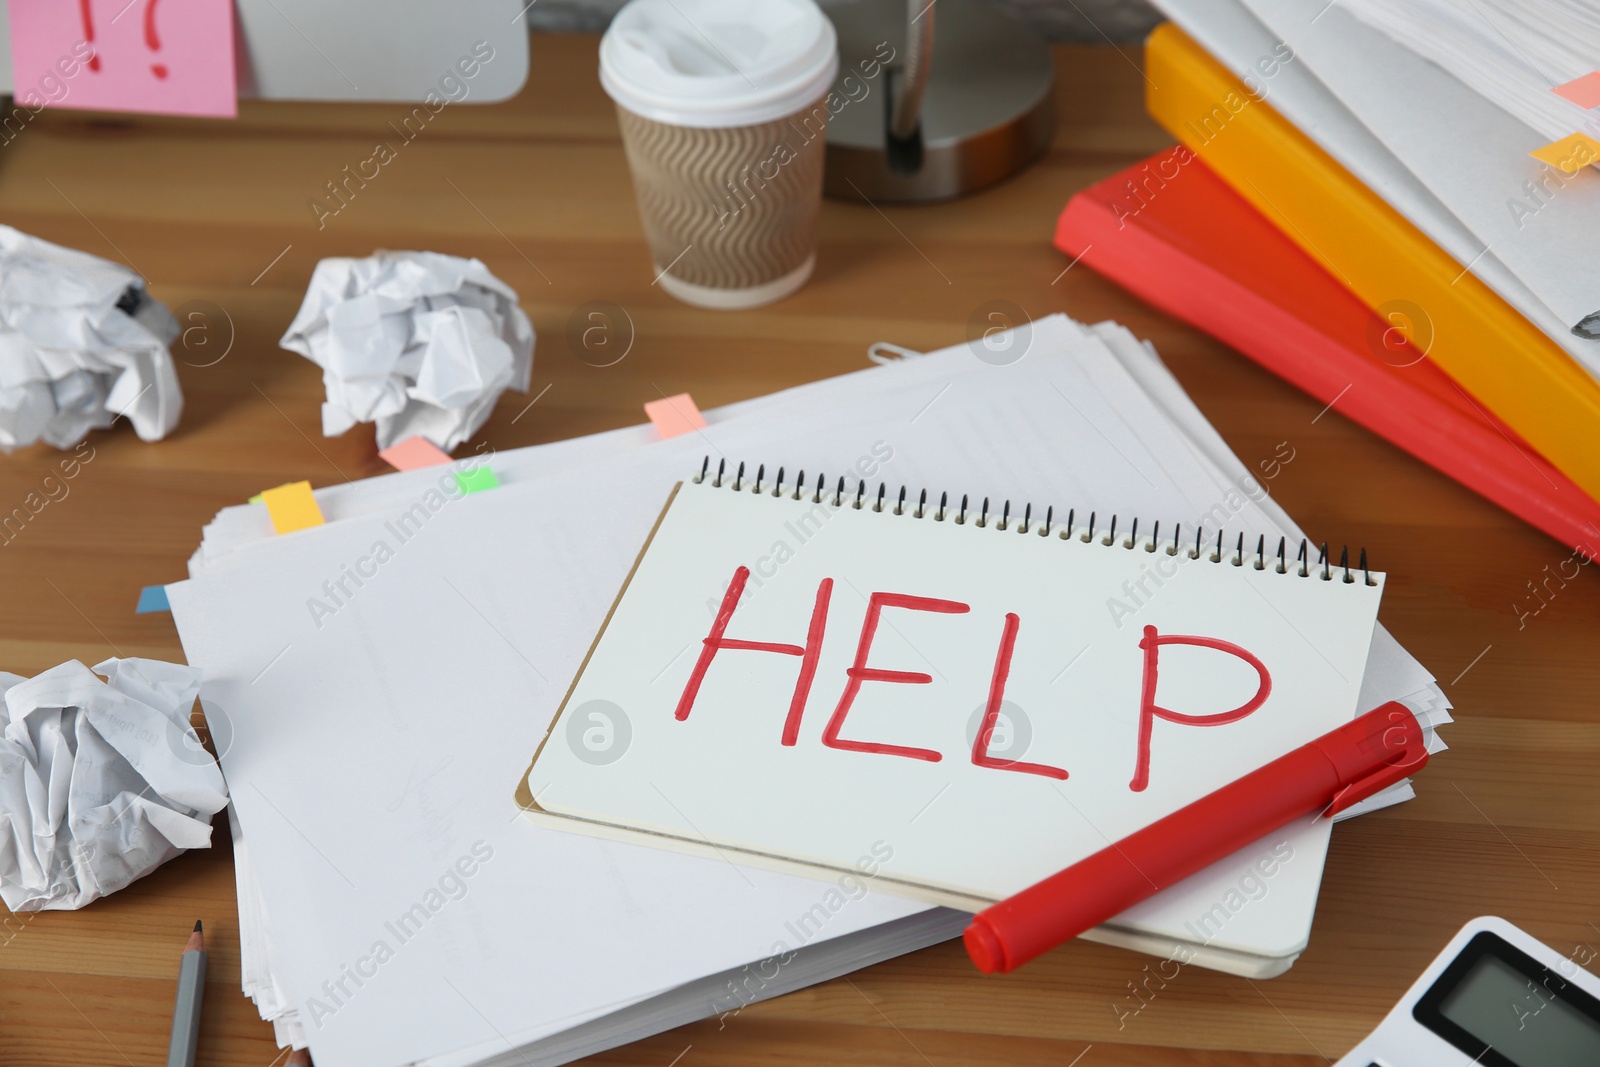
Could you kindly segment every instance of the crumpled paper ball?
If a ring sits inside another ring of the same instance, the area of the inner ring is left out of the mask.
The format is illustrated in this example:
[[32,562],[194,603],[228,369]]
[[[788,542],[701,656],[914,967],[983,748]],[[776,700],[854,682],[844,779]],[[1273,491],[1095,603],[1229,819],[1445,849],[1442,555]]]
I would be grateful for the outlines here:
[[104,683],[75,659],[28,679],[0,671],[0,722],[0,896],[11,911],[73,910],[131,883],[187,849],[210,847],[210,819],[229,799],[219,767],[201,748],[189,720],[202,675],[194,668],[155,660],[111,658],[93,668],[108,678]]
[[142,440],[159,440],[175,426],[182,411],[182,398],[169,347],[180,327],[163,305],[149,296],[139,275],[126,267],[0,226],[0,451],[9,451],[41,440],[59,449],[73,448],[90,430],[108,427],[119,416],[127,417]]
[[427,252],[380,252],[366,259],[328,258],[316,265],[304,302],[280,344],[323,367],[327,399],[322,408],[324,435],[338,436],[358,422],[375,422],[378,448],[385,448],[418,434],[448,452],[475,433],[487,419],[500,394],[508,388],[528,391],[534,343],[533,325],[517,304],[516,292],[493,276],[481,261]]

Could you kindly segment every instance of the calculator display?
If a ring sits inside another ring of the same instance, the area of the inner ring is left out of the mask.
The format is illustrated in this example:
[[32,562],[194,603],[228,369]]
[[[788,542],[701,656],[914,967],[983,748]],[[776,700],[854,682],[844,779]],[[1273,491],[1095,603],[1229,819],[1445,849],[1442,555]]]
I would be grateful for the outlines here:
[[1494,934],[1486,931],[1474,937],[1414,1008],[1414,1018],[1487,1067],[1594,1067],[1600,1063],[1600,1002]]

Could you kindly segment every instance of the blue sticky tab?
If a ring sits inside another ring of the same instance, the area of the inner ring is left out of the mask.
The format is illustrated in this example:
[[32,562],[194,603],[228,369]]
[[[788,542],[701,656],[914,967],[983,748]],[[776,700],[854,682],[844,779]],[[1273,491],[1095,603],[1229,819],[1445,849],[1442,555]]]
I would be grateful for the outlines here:
[[136,614],[170,611],[170,605],[165,586],[161,585],[146,586],[141,590],[136,610]]

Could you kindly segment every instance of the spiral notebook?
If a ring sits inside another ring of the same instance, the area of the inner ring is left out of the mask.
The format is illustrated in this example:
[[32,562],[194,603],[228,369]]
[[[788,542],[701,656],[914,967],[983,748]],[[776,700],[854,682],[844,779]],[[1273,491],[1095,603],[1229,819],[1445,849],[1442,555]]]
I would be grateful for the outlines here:
[[525,814],[546,825],[840,880],[841,893],[860,885],[973,911],[1008,896],[1351,719],[1371,644],[1383,577],[1302,543],[1210,539],[1181,527],[823,478],[748,476],[742,466],[680,482],[664,508],[516,793]]

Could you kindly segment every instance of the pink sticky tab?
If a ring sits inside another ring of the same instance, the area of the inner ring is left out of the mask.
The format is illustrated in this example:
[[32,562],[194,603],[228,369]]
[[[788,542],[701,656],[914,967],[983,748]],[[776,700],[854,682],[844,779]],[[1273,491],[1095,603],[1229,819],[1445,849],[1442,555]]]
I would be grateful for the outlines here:
[[233,0],[10,0],[9,13],[15,101],[31,110],[54,107],[232,118],[237,114]]
[[1586,109],[1600,107],[1600,69],[1589,73],[1562,85],[1555,87],[1552,91],[1558,95]]
[[704,428],[707,424],[688,393],[681,394],[646,403],[644,410],[663,438],[669,438]]
[[403,471],[446,464],[452,461],[450,455],[441,450],[430,441],[420,436],[412,436],[380,451],[379,456],[398,470]]

